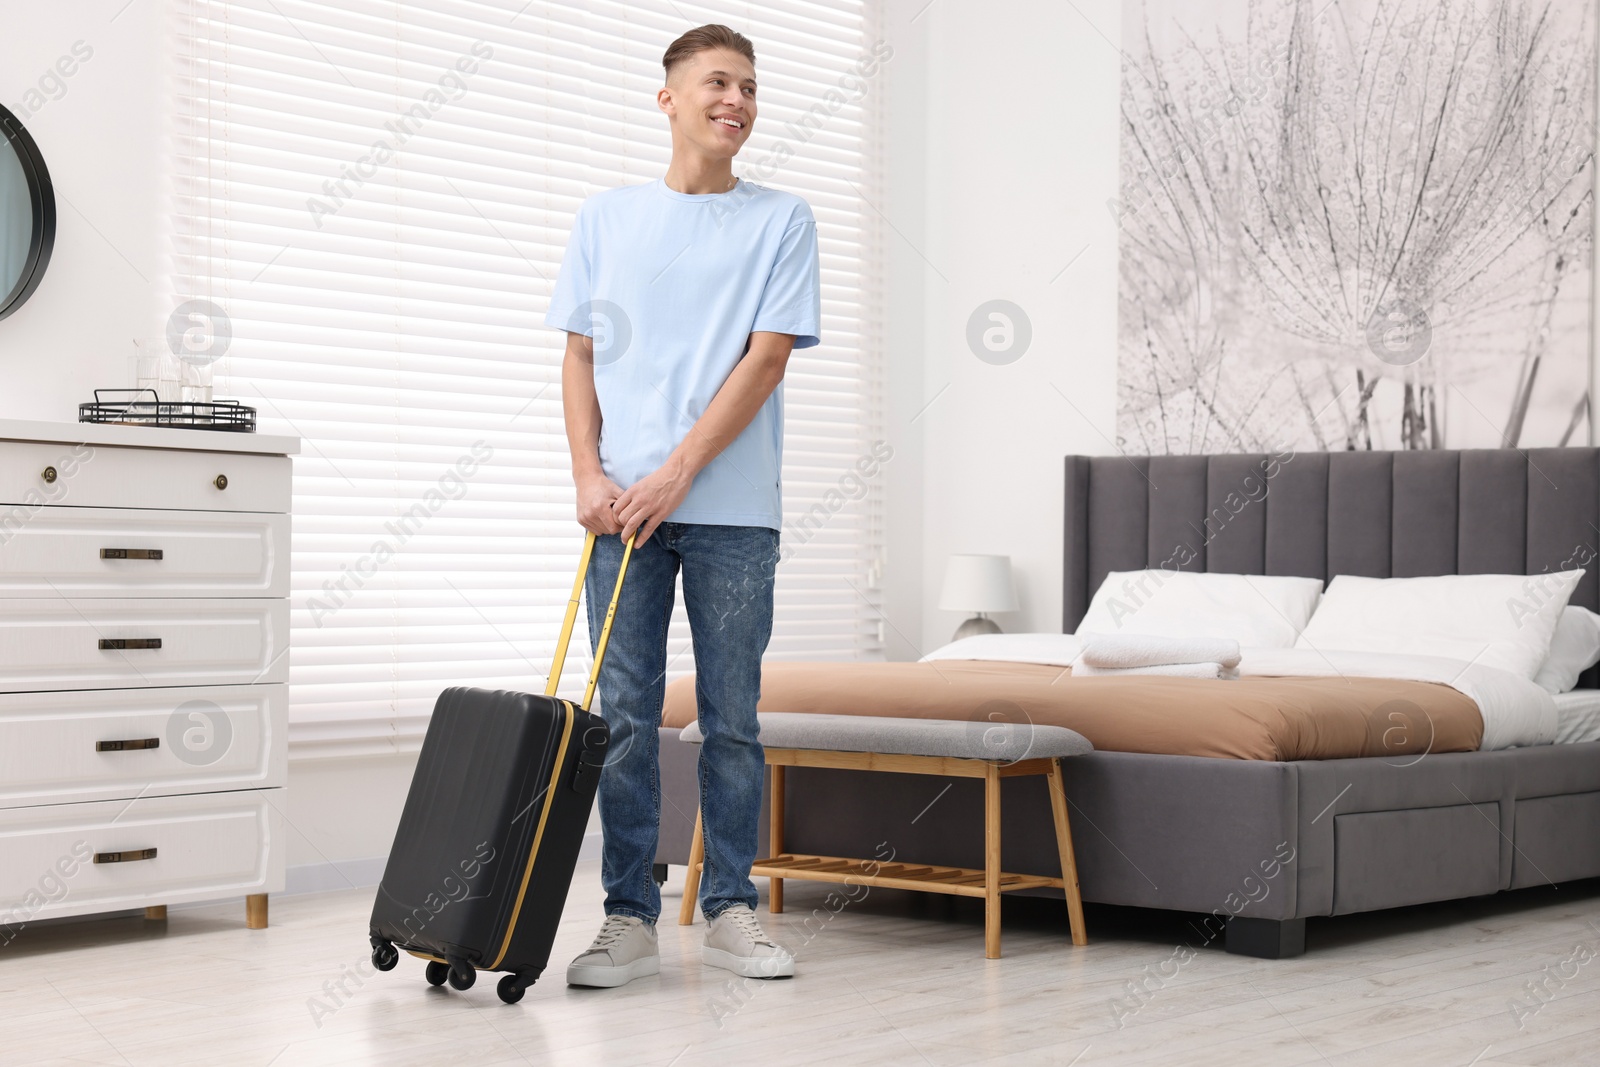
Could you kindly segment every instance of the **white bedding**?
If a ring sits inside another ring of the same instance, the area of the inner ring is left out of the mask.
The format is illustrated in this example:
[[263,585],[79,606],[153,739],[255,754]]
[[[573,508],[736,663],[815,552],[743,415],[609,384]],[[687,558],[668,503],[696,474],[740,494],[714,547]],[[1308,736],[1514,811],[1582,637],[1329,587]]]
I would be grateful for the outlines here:
[[1550,653],[1552,637],[1568,599],[1584,571],[1574,570],[1530,576],[1503,574],[1446,575],[1403,578],[1375,578],[1343,574],[1333,578],[1293,647],[1304,650],[1336,649],[1385,654],[1394,649],[1497,667],[1533,680]]
[[1112,571],[1102,580],[1077,628],[1078,633],[1133,633],[1171,638],[1229,638],[1240,644],[1259,647],[1292,647],[1312,616],[1323,593],[1323,581],[1314,578],[1183,571],[1162,567],[1134,571]]
[[1551,695],[1533,681],[1502,669],[1445,657],[1362,651],[1279,649],[1244,649],[1239,670],[1244,675],[1299,676],[1342,676],[1415,680],[1445,684],[1477,702],[1485,726],[1480,747],[1481,751],[1551,743],[1556,738],[1557,710]]
[[1035,663],[1059,666],[1072,666],[1082,650],[1082,643],[1074,634],[1047,633],[985,634],[964,638],[947,644],[922,656],[920,662],[950,659]]
[[1122,668],[1102,667],[1083,661],[1072,666],[1073,677],[1128,677],[1151,676],[1182,677],[1216,680],[1232,680],[1238,677],[1238,670],[1215,661],[1159,664]]
[[1082,661],[1084,665],[1101,668],[1124,669],[1171,665],[1210,664],[1227,668],[1236,667],[1240,658],[1240,644],[1232,639],[1195,637],[1175,638],[1138,633],[1112,634],[1087,632],[1080,629],[1079,635],[1083,642]]
[[1555,739],[1556,743],[1574,743],[1600,741],[1600,689],[1580,689],[1558,694],[1553,697],[1558,717]]
[[[1242,675],[1333,676],[1396,678],[1446,684],[1475,701],[1484,719],[1484,731],[1480,749],[1487,750],[1552,743],[1558,736],[1557,700],[1533,681],[1500,669],[1449,658],[1394,653],[1276,648],[1245,648],[1238,669]],[[1072,665],[1082,648],[1075,635],[1035,633],[981,635],[950,643],[923,656],[921,660],[966,659]],[[1600,730],[1600,711],[1596,712],[1595,730]]]

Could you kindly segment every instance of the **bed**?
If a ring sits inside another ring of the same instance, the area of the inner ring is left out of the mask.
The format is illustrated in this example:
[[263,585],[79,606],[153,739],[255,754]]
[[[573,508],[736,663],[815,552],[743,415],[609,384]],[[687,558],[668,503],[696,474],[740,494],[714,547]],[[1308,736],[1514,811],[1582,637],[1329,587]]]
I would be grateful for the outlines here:
[[[1434,738],[1420,751],[1352,748],[1382,754],[1312,759],[1326,750],[1241,735],[1234,749],[1194,753],[1101,750],[1073,761],[1068,785],[1084,900],[1204,914],[1196,929],[1235,952],[1276,958],[1304,952],[1305,920],[1479,895],[1600,875],[1600,688],[1593,668],[1557,701],[1556,743],[1479,751],[1469,735]],[[1545,574],[1587,559],[1569,603],[1600,609],[1594,547],[1600,538],[1600,449],[1562,449],[1066,458],[1063,551],[1063,633],[1075,631],[1105,574],[1166,565],[1197,571],[1331,579],[1341,574],[1383,578],[1449,574]],[[930,782],[917,789],[890,775],[804,770],[790,774],[786,846],[816,854],[863,855],[885,840],[927,862],[976,867],[982,852],[981,808],[968,781]],[[1055,873],[1048,799],[1034,781],[1008,781],[1005,868],[1030,873]],[[658,863],[685,863],[696,800],[693,747],[662,728],[663,818]],[[774,679],[801,666],[772,664]]]

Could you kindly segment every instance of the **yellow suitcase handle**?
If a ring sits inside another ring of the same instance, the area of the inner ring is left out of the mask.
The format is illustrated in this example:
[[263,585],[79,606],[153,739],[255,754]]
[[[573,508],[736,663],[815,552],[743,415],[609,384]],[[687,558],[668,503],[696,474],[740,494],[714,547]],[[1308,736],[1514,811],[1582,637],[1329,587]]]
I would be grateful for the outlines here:
[[[579,606],[579,602],[597,535],[590,530],[587,534],[545,692],[549,697],[556,694]],[[580,706],[587,711],[596,690],[600,669],[608,643],[624,578],[639,532],[637,527],[634,536],[625,546],[617,578],[598,641],[594,662],[589,676],[585,693]]]

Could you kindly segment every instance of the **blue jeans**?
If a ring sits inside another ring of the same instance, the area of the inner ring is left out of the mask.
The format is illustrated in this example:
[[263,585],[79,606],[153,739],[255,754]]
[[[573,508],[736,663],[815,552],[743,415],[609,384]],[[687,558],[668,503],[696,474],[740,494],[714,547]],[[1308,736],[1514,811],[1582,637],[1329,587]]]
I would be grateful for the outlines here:
[[[779,553],[779,531],[765,527],[693,524],[663,521],[630,560],[599,680],[599,710],[610,728],[609,752],[597,793],[603,833],[602,870],[606,914],[632,915],[654,924],[660,913],[660,891],[652,876],[660,821],[659,729],[664,699],[667,635],[680,565],[694,653],[698,721],[705,739],[699,754],[698,771],[705,851],[699,903],[708,920],[737,903],[754,909],[759,899],[748,872],[755,858],[765,762],[756,715],[763,655],[772,630],[774,576]],[[596,646],[624,551],[620,535],[597,536],[585,585],[592,652]]]

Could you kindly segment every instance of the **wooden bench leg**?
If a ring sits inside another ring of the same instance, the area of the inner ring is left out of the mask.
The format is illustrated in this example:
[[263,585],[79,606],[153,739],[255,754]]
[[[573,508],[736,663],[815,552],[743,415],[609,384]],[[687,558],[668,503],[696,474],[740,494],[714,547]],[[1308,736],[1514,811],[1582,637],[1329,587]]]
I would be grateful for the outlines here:
[[689,856],[682,903],[679,918],[680,925],[693,925],[704,856],[704,847],[702,813],[697,809],[696,822]]
[[144,913],[145,920],[159,921],[163,921],[167,919],[167,905],[145,906]]
[[998,765],[991,762],[986,764],[984,777],[985,789],[985,954],[988,959],[1001,959],[1000,927],[1001,911],[1000,877],[1001,869],[1001,812],[1000,779]]
[[1048,779],[1048,783],[1065,893],[1068,908],[1073,944],[1081,946],[1087,943],[1081,896],[1068,816],[1068,806],[1064,791],[1064,779],[1059,759],[1052,759]]
[[[785,766],[773,765],[771,780],[769,854],[775,858],[784,854],[784,826]],[[774,915],[783,912],[783,879],[775,877],[770,879],[769,902],[770,910]]]
[[246,896],[246,924],[248,929],[264,929],[268,927],[268,894],[251,894]]

